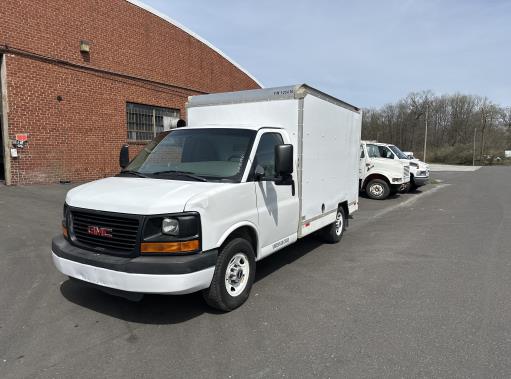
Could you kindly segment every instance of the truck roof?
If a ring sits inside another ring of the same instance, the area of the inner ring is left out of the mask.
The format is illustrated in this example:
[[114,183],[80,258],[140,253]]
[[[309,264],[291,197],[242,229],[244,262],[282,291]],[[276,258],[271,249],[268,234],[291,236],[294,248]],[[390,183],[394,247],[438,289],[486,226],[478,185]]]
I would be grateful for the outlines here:
[[304,98],[308,94],[312,95],[357,113],[361,113],[359,108],[307,85],[308,84],[297,84],[288,86],[260,89],[220,93],[192,96],[188,97],[187,108],[194,107],[217,105],[234,104],[238,103],[257,102]]
[[361,143],[370,144],[378,145],[383,146],[395,146],[392,144],[384,143],[373,140],[361,140]]
[[275,129],[283,129],[282,127],[276,126],[265,125],[253,124],[199,124],[197,125],[190,125],[183,128],[186,129],[201,129],[206,128],[237,129],[247,129],[251,130],[270,129],[268,128]]

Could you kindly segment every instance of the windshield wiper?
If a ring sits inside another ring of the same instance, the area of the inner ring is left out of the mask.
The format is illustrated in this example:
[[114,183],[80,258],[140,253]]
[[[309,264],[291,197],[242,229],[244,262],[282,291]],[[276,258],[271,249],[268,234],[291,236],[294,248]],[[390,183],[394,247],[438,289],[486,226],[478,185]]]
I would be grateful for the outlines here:
[[143,178],[147,178],[149,177],[137,171],[131,170],[122,170],[119,175],[124,174],[128,174]]
[[195,175],[194,173],[185,171],[171,170],[168,170],[164,171],[158,171],[150,174],[156,176],[166,174],[174,174],[194,179],[198,181],[207,182],[207,179],[201,176]]

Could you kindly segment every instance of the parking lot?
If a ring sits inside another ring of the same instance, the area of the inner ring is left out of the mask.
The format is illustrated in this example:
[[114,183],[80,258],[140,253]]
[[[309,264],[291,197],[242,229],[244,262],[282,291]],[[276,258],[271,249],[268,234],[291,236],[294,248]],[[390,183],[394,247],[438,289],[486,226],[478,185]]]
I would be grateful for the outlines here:
[[231,313],[218,313],[207,307],[199,294],[180,296],[147,296],[137,303],[111,296],[71,281],[56,271],[50,257],[51,237],[59,232],[63,200],[69,185],[0,187],[0,304],[0,378],[38,377],[117,377],[313,377],[510,377],[511,368],[511,169],[504,167],[484,167],[474,172],[433,172],[435,182],[416,192],[379,201],[360,198],[360,211],[355,214],[342,241],[336,245],[324,245],[312,238],[307,238],[260,262],[252,294],[246,304]]

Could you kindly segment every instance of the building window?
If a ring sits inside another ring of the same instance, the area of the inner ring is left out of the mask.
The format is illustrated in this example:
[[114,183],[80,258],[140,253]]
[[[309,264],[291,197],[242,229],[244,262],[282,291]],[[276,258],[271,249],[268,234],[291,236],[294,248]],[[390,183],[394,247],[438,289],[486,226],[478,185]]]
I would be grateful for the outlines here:
[[133,141],[147,141],[151,140],[159,133],[175,128],[180,117],[180,113],[179,109],[166,108],[132,103],[127,103],[126,106],[127,132],[127,139]]

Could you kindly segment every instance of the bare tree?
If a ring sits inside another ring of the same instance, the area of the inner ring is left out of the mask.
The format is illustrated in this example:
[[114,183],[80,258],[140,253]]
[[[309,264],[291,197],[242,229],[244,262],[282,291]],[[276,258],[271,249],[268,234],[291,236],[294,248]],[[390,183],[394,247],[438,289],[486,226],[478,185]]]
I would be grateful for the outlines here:
[[[481,160],[485,154],[502,154],[503,150],[511,148],[511,107],[501,107],[482,97],[457,93],[452,95],[435,96],[431,91],[412,92],[411,94],[393,104],[388,104],[378,109],[364,110],[362,136],[367,139],[374,139],[395,144],[406,150],[423,151],[425,141],[428,145],[428,155],[436,159],[447,159],[452,156],[463,162],[472,162],[472,154],[474,130],[477,128],[479,140],[478,155]],[[426,142],[426,123],[429,127]]]

